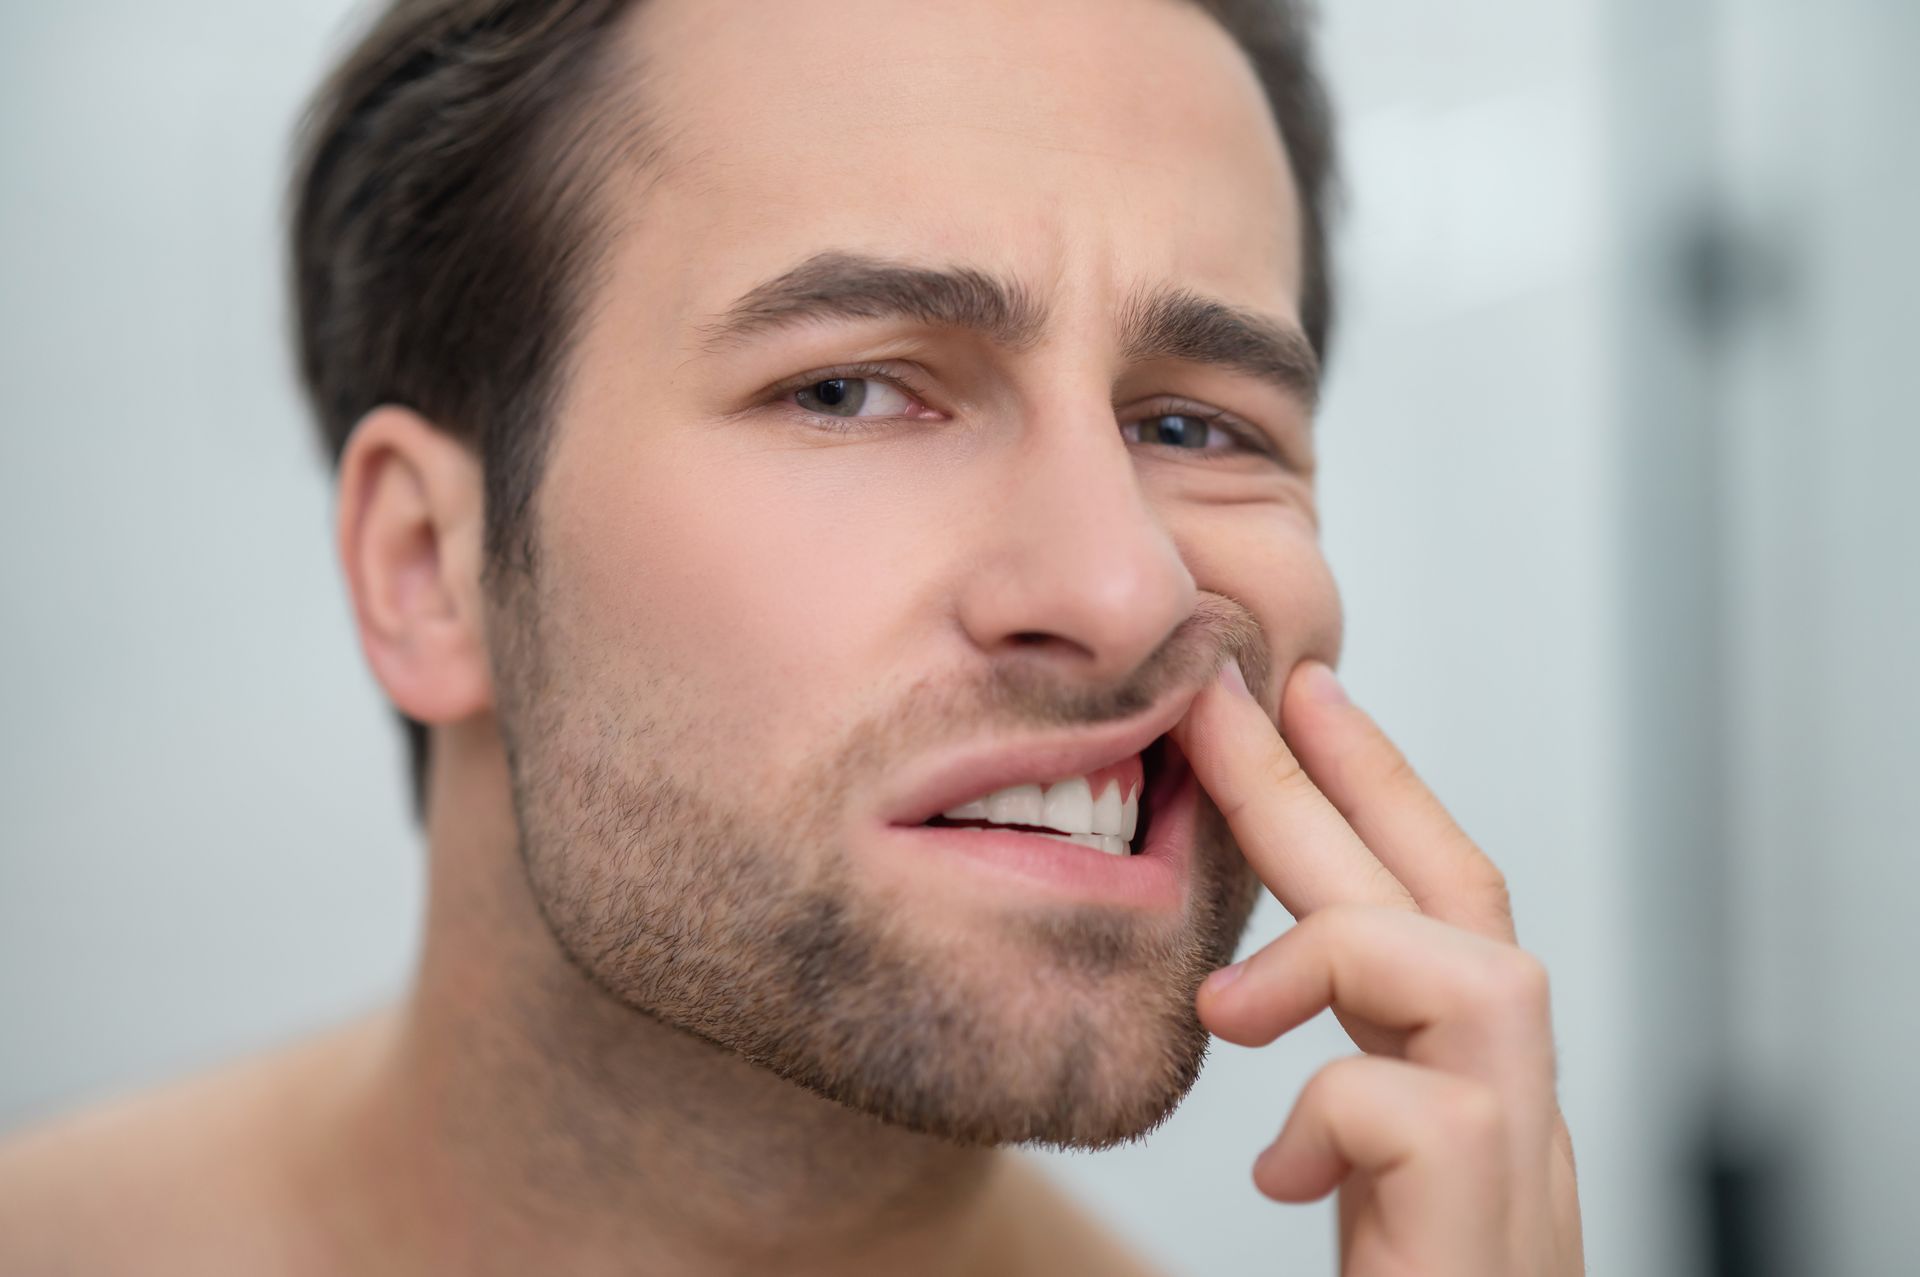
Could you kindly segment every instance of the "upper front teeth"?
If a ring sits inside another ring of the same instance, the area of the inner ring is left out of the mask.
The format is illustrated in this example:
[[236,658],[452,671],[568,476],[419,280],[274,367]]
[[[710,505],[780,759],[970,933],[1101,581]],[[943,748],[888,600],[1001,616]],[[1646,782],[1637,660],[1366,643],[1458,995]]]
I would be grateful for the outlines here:
[[942,813],[948,820],[983,820],[998,824],[1042,826],[1068,833],[1111,835],[1130,840],[1135,834],[1138,816],[1138,786],[1134,786],[1123,796],[1119,780],[1109,780],[1097,800],[1093,795],[1089,781],[1083,775],[1043,787],[1034,783],[1011,786]]

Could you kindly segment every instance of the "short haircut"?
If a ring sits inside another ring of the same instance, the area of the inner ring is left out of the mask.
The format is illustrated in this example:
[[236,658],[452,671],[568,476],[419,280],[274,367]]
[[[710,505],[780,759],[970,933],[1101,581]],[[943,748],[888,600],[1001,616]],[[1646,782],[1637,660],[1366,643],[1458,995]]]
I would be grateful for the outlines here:
[[[600,189],[645,151],[640,109],[631,89],[615,89],[614,28],[645,0],[391,0],[315,95],[302,126],[290,199],[294,323],[301,374],[331,463],[336,464],[357,421],[380,404],[404,404],[474,449],[484,472],[484,570],[496,584],[533,575],[535,547],[529,519],[568,351],[611,234],[601,214]],[[1334,310],[1327,238],[1337,176],[1331,110],[1309,38],[1312,15],[1301,0],[1180,0],[1208,12],[1237,41],[1258,74],[1285,147],[1302,210],[1302,328],[1323,359]],[[416,817],[425,820],[427,728],[404,716]],[[589,110],[597,96],[617,96],[616,110]]]

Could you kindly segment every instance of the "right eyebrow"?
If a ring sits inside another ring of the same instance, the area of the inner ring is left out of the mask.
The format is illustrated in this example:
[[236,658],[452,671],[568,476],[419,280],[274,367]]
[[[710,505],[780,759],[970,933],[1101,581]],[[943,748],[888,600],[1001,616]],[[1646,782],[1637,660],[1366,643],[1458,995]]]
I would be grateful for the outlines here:
[[1000,280],[972,268],[937,268],[912,265],[866,255],[833,252],[819,254],[746,292],[716,320],[701,326],[706,350],[716,351],[753,334],[822,319],[908,318],[933,327],[977,332],[1011,351],[1029,348],[1038,338],[1047,322],[1045,308],[1021,285]]

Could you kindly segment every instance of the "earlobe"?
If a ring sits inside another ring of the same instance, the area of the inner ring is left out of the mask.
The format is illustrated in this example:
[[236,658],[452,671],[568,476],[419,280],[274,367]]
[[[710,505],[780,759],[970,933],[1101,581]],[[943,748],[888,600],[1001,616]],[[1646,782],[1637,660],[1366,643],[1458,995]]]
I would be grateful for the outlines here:
[[456,722],[491,708],[492,692],[480,604],[483,492],[480,462],[465,444],[408,409],[384,405],[362,419],[349,439],[340,462],[335,538],[362,648],[372,672],[397,709],[417,721],[433,725]]

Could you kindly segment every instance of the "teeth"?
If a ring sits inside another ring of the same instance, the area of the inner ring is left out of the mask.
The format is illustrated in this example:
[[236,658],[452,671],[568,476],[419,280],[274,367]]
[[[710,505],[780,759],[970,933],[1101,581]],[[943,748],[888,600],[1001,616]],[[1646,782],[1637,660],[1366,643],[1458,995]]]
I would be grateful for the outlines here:
[[987,819],[995,824],[1043,825],[1044,806],[1042,788],[1035,783],[1010,787],[996,792],[985,799]]
[[1118,832],[1101,829],[1095,820],[1096,808],[1088,781],[1080,776],[1050,785],[1045,792],[1043,818],[1033,823],[1044,825],[1064,832]]
[[1130,849],[1126,840],[1116,835],[1092,834],[1064,834],[1044,833],[1037,836],[1049,838],[1091,848],[1112,855],[1124,856],[1130,854]]
[[1086,777],[1073,777],[1042,788],[1036,784],[1015,785],[942,812],[947,819],[988,821],[993,823],[1043,826],[1060,831],[1063,836],[1102,837],[1120,842],[1123,855],[1138,826],[1139,790],[1136,786],[1123,795],[1118,780],[1109,780],[1097,800]]
[[[1118,780],[1110,780],[1102,794],[1092,807],[1090,831],[1097,834],[1117,836],[1121,835],[1124,827],[1123,804]],[[1061,826],[1061,828],[1079,828],[1075,827]]]

